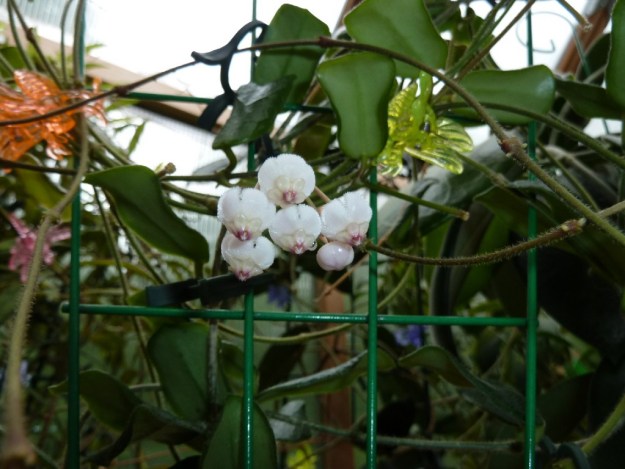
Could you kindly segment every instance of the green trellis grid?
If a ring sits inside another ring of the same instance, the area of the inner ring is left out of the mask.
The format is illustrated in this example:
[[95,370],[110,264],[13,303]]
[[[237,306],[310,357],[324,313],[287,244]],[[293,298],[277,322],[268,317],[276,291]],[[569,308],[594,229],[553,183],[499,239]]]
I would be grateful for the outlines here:
[[[377,252],[369,252],[368,275],[368,304],[367,313],[343,314],[312,312],[263,312],[254,310],[254,291],[245,294],[243,310],[202,309],[198,310],[86,304],[80,304],[80,276],[81,204],[79,191],[72,206],[71,235],[71,252],[69,302],[61,308],[69,313],[68,400],[68,442],[67,465],[70,469],[80,468],[80,391],[79,384],[80,362],[80,314],[87,314],[214,319],[236,319],[244,321],[244,383],[241,420],[243,461],[245,469],[252,469],[254,465],[253,442],[253,405],[254,321],[283,321],[366,324],[368,344],[377,344],[377,326],[385,324],[408,325],[413,324],[424,325],[516,327],[526,327],[526,387],[524,465],[525,469],[534,469],[536,465],[535,455],[536,437],[536,375],[538,314],[537,293],[537,254],[535,248],[529,251],[527,257],[528,268],[527,281],[527,309],[525,318],[502,318],[439,316],[377,315],[377,295],[378,273]],[[367,469],[376,468],[377,452],[377,369],[378,361],[377,346],[368,349],[367,392],[367,409],[366,457]],[[373,214],[369,231],[370,240],[377,244],[377,193],[373,189],[370,193],[370,204]],[[206,99],[139,93],[134,93],[139,99],[206,102]],[[532,121],[528,126],[528,154],[535,159],[536,137],[536,125]],[[534,238],[537,233],[537,215],[534,208],[528,207],[528,238]],[[531,11],[527,15],[527,34],[528,65],[533,65]],[[254,170],[254,153],[251,147],[248,153],[248,169]],[[252,0],[252,18],[256,18],[257,0]],[[375,167],[370,174],[370,182],[376,183]],[[79,38],[84,52],[84,27]],[[84,70],[84,57],[79,57],[80,69]],[[84,18],[85,4],[81,3]]]

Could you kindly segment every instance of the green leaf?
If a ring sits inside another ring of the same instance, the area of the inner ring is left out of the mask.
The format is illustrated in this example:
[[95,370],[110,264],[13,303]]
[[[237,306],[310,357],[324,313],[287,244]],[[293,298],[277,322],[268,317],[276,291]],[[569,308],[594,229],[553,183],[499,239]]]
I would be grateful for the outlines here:
[[193,421],[203,420],[207,418],[210,403],[208,401],[208,364],[209,328],[201,323],[164,324],[150,339],[148,343],[148,353],[159,375],[163,388],[163,392],[174,411],[183,418]]
[[[359,377],[367,372],[368,353],[364,351],[338,366],[289,381],[284,382],[268,388],[258,394],[258,401],[290,397],[310,395],[333,392],[348,387]],[[378,371],[387,371],[395,367],[395,359],[382,349],[378,349]]]
[[[243,394],[245,362],[244,353],[242,349],[233,343],[223,340],[221,340],[219,350],[219,363],[221,370],[226,378],[232,392],[239,394]],[[254,368],[254,389],[258,389],[258,375]]]
[[576,112],[584,117],[590,118],[599,117],[609,119],[619,119],[622,115],[623,111],[609,96],[605,89],[597,85],[588,84],[570,80],[566,80],[556,79],[556,91],[568,101]]
[[[20,169],[14,169],[14,173],[23,189],[24,193],[28,194],[28,197],[33,199],[38,208],[52,209],[60,200],[64,196],[64,192],[57,185],[53,184],[45,173]],[[61,220],[66,222],[71,219],[71,206],[67,206],[62,213]]]
[[[203,461],[202,468],[207,469],[219,468],[224,469],[238,469],[243,467],[242,452],[243,441],[242,434],[242,398],[233,396],[227,399],[222,416]],[[269,422],[259,406],[254,403],[253,412],[253,426],[251,430],[253,441],[254,467],[266,469],[277,468],[277,456],[275,439]]]
[[625,115],[625,71],[623,65],[625,62],[625,0],[616,0],[612,13],[612,26],[611,39],[605,78],[607,93],[622,110]]
[[[6,46],[1,48],[0,49],[0,53],[7,62],[12,66],[13,70],[28,68],[24,61],[17,47],[10,46]],[[8,70],[3,67],[0,67],[0,73],[3,78],[13,78],[12,70]]]
[[[277,80],[282,77],[290,76],[294,77],[290,92],[286,100],[292,103],[300,103],[303,99],[313,78],[317,64],[323,52],[323,48],[311,46],[290,47],[263,51],[258,59],[254,68],[254,81],[259,84],[266,84]],[[320,36],[329,36],[330,32],[327,26],[307,10],[288,4],[283,4],[276,13],[263,37],[263,41],[267,43],[306,39],[315,39]]]
[[[426,8],[423,0],[365,0],[345,17],[345,22],[348,33],[358,42],[379,46],[408,56],[435,68],[442,68],[445,64],[447,53],[447,45],[436,30]],[[396,62],[398,74],[403,77],[416,78],[420,70],[403,62]]]
[[395,70],[393,62],[388,58],[369,53],[353,53],[326,61],[318,67],[318,78],[336,113],[338,121],[338,139],[341,150],[347,155],[359,159],[372,158],[378,155],[384,147],[388,134],[388,125],[387,120],[388,104],[395,82]]
[[276,116],[282,111],[290,92],[293,76],[285,76],[275,81],[261,85],[250,83],[238,88],[232,114],[213,142],[213,148],[220,149],[250,142],[260,137],[272,129]]
[[554,441],[560,441],[571,438],[571,434],[586,415],[590,386],[593,374],[585,374],[569,379],[560,382],[538,397],[537,405],[546,422],[545,433]]
[[[79,373],[80,394],[97,420],[115,430],[121,430],[126,426],[128,419],[134,408],[140,404],[141,400],[124,384],[112,376],[99,370],[90,370]],[[56,394],[65,393],[69,389],[66,381],[57,385],[50,387],[50,391]]]
[[[496,70],[480,70],[469,73],[461,80],[460,84],[483,104],[487,106],[490,104],[511,106],[543,114],[549,113],[553,103],[555,94],[555,82],[552,72],[545,66],[539,65],[522,69],[506,71]],[[501,123],[513,125],[525,124],[531,120],[529,117],[506,111],[488,110]],[[456,113],[465,116],[477,116],[472,110],[460,110]]]
[[463,388],[462,392],[465,397],[480,407],[508,422],[515,425],[522,426],[524,422],[524,397],[514,389],[476,376],[462,363],[441,347],[433,346],[425,346],[399,359],[399,366],[406,367],[422,366],[436,372],[449,382]]
[[201,448],[201,444],[203,428],[178,419],[172,415],[155,407],[143,403],[135,407],[131,413],[127,416],[128,422],[124,430],[111,445],[98,452],[87,457],[88,461],[107,467],[111,464],[113,459],[123,452],[133,442],[146,439],[169,445],[188,444],[197,449]]
[[164,198],[158,177],[147,167],[137,165],[114,168],[86,175],[85,182],[103,188],[112,196],[121,220],[138,235],[151,245],[165,252],[182,256],[197,262],[204,263],[208,261],[209,253],[207,241],[200,233],[186,225],[173,211]]

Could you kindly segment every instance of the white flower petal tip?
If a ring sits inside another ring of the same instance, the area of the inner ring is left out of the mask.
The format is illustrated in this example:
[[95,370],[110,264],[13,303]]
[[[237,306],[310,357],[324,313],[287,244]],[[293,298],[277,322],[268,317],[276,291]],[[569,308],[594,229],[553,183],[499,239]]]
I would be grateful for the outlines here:
[[321,213],[322,229],[322,234],[331,240],[346,243],[352,246],[359,246],[364,242],[372,215],[372,210],[364,194],[357,191],[349,192],[338,198],[333,200],[324,206]]
[[350,264],[354,258],[354,251],[351,245],[344,243],[333,241],[322,246],[318,251],[316,256],[319,266],[326,271],[332,271],[341,270]]
[[281,207],[302,203],[313,192],[315,185],[315,176],[312,167],[300,156],[293,154],[282,154],[275,157],[268,158],[261,166],[258,173],[258,181],[261,192],[262,190],[272,202]]
[[260,274],[267,269],[273,264],[276,252],[275,247],[267,238],[261,236],[253,240],[242,241],[230,233],[227,233],[224,238],[221,244],[221,252],[224,259],[229,265],[230,270],[239,280],[244,281],[252,277]]
[[217,216],[220,222],[223,223],[227,230],[235,236],[241,241],[252,240],[260,236],[269,225],[275,216],[276,208],[268,199],[264,193],[257,189],[247,188],[233,187],[222,194],[218,202]]
[[274,218],[272,223],[269,227],[269,234],[274,243],[284,250],[299,255],[305,252],[316,248],[316,240],[320,234],[321,230],[321,221],[319,216],[315,209],[309,206],[300,204],[287,207],[279,210]]

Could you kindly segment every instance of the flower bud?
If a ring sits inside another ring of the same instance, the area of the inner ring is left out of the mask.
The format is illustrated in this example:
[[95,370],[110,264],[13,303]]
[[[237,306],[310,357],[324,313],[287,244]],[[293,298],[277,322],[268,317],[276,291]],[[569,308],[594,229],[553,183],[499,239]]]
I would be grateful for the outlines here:
[[273,242],[283,249],[299,255],[308,250],[314,250],[316,247],[316,241],[321,231],[321,221],[319,216],[315,209],[307,205],[299,204],[279,210],[273,220],[269,228],[269,233]]
[[275,257],[275,246],[266,238],[261,236],[253,240],[242,241],[228,232],[221,243],[221,253],[224,259],[229,265],[230,270],[239,280],[244,281],[256,275],[259,275],[273,264]]
[[258,181],[260,190],[266,194],[270,201],[281,207],[302,203],[312,192],[315,186],[315,176],[312,167],[300,156],[293,154],[282,154],[276,157],[269,158],[263,163],[258,172]]
[[227,230],[242,241],[251,240],[257,238],[269,225],[275,215],[276,208],[267,198],[262,192],[256,189],[248,188],[233,187],[222,194],[219,200],[217,214],[219,221],[223,223]]
[[324,245],[318,250],[316,258],[318,263],[321,268],[327,271],[340,270],[344,268],[352,262],[354,258],[354,252],[351,245],[344,243],[334,241]]
[[324,206],[321,213],[322,229],[322,234],[326,236],[329,240],[342,242],[354,246],[360,245],[365,239],[368,228],[372,215],[372,211],[367,200],[361,193],[355,191],[346,193],[342,196],[333,200]]

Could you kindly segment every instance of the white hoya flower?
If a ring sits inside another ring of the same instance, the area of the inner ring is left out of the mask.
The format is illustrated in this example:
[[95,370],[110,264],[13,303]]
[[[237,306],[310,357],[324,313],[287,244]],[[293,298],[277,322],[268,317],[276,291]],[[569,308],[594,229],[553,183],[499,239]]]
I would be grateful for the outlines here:
[[312,192],[315,186],[315,176],[312,167],[300,156],[293,154],[283,154],[269,158],[263,163],[258,172],[258,181],[260,190],[264,192],[271,201],[281,207],[302,203]]
[[308,250],[314,250],[316,247],[316,240],[320,234],[321,230],[321,221],[319,216],[315,209],[307,205],[299,204],[284,208],[278,211],[269,228],[269,234],[274,243],[283,249],[299,255]]
[[372,211],[366,198],[359,192],[355,191],[346,193],[342,196],[333,200],[324,206],[321,213],[322,229],[322,234],[326,236],[329,240],[342,242],[354,246],[360,245],[365,239],[368,228],[372,215]]
[[319,266],[326,271],[341,270],[351,263],[354,258],[354,251],[351,245],[342,242],[332,241],[322,246],[318,251],[316,256]]
[[275,215],[276,208],[260,190],[250,188],[232,187],[222,194],[218,202],[217,216],[220,222],[223,223],[227,230],[242,241],[251,240],[257,238],[269,225]]
[[223,258],[229,265],[230,270],[239,280],[244,281],[252,277],[260,274],[267,269],[273,264],[275,257],[275,246],[266,238],[262,236],[252,240],[242,241],[230,233],[227,232],[221,244],[221,253]]

